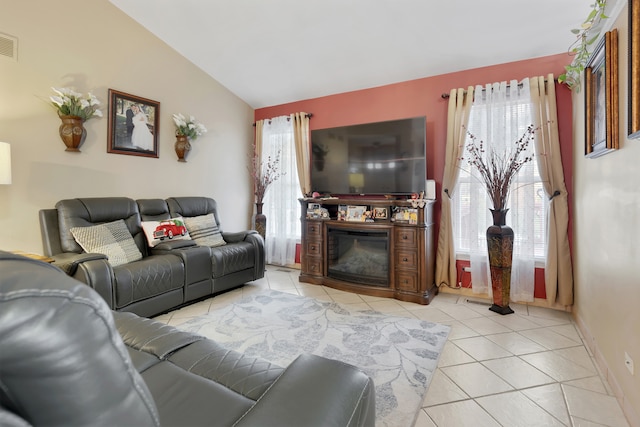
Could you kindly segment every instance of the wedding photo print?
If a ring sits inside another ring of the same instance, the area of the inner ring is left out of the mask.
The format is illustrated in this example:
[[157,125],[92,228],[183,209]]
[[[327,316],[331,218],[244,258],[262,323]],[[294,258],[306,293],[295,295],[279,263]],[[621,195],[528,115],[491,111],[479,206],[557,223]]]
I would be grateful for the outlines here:
[[158,158],[158,140],[159,102],[154,101],[111,89],[109,89],[109,108],[108,141],[107,152],[112,153]]

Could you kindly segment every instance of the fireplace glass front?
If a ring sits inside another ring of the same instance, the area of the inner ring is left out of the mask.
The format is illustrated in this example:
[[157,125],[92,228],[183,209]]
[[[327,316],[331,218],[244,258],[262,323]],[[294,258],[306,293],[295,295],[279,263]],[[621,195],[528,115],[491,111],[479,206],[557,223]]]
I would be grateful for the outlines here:
[[327,231],[327,259],[328,277],[350,282],[379,287],[389,287],[389,230],[372,230],[368,231],[352,230],[328,226]]

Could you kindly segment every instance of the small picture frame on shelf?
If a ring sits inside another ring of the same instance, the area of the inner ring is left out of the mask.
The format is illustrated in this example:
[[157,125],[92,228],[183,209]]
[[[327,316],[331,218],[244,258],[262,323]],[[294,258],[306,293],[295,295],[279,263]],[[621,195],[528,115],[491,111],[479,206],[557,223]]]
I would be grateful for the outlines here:
[[418,220],[418,208],[402,208],[398,208],[394,213],[392,220],[398,223],[406,223],[416,225]]
[[347,215],[347,205],[339,205],[338,208],[336,218],[339,221],[346,221]]
[[365,218],[366,206],[348,205],[346,213],[346,220],[349,221],[360,222],[364,222]]
[[388,211],[386,207],[377,207],[373,208],[373,219],[376,220],[386,220],[388,217]]

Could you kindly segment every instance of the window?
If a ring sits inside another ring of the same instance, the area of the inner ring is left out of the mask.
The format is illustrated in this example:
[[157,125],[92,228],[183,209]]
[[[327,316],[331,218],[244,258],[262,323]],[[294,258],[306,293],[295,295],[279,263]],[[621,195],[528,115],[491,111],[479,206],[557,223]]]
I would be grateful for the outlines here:
[[279,157],[279,170],[282,175],[268,187],[265,195],[263,212],[267,219],[265,242],[267,264],[289,265],[294,263],[296,243],[301,239],[300,205],[298,199],[302,196],[299,183],[296,162],[296,156],[292,123],[287,116],[281,116],[264,123],[262,141],[262,154],[263,164],[266,164],[269,157],[274,158]]
[[[539,262],[544,263],[547,241],[547,218],[548,201],[544,192],[535,156],[534,160],[525,164],[516,177],[512,185],[507,222],[514,230],[514,255],[530,253]],[[465,159],[460,162],[461,168],[452,201],[454,242],[457,258],[468,259],[473,252],[486,253],[486,228],[493,223],[490,212],[491,203],[484,186],[476,170],[469,165]],[[500,145],[506,141],[505,149],[509,150],[511,145],[523,135],[527,127],[533,123],[530,104],[526,98],[522,100],[508,101],[502,104],[490,104],[472,105],[468,129],[488,146],[500,150]],[[532,141],[528,147],[532,153],[534,149]],[[466,142],[463,158],[467,158]]]

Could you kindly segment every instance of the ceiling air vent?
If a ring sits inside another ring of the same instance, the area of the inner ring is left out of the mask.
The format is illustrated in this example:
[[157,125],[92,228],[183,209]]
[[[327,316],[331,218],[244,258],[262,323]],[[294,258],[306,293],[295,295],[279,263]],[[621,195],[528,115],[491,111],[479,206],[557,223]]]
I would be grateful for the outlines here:
[[17,38],[1,33],[0,34],[0,57],[2,57],[13,60],[13,61],[17,61],[17,48],[18,42]]

